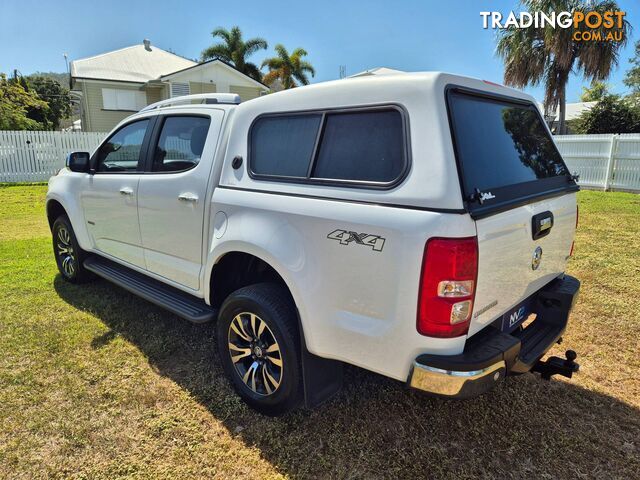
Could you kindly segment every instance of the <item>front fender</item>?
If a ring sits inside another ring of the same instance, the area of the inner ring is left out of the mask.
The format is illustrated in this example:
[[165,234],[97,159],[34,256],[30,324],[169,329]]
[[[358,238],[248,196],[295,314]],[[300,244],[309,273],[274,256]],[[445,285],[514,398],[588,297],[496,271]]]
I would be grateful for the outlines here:
[[90,251],[93,247],[93,243],[89,235],[82,210],[78,193],[80,190],[82,179],[80,176],[85,174],[67,173],[63,171],[49,180],[48,190],[46,196],[46,212],[48,212],[50,201],[57,201],[64,209],[70,221],[79,245],[84,250]]

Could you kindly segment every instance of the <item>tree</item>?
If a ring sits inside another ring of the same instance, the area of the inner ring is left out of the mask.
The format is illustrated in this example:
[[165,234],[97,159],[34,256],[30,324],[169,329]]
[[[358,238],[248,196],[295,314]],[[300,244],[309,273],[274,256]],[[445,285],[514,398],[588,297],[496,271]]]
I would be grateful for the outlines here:
[[587,102],[598,101],[602,99],[609,94],[609,88],[607,84],[599,81],[595,81],[591,83],[590,87],[582,87],[583,91],[580,97],[580,102]]
[[28,76],[27,83],[29,89],[35,91],[39,97],[47,103],[49,108],[45,110],[37,109],[30,109],[28,113],[29,117],[44,125],[45,128],[54,130],[58,129],[61,120],[68,118],[71,114],[71,100],[68,89],[62,86],[58,81],[42,76]]
[[632,68],[626,72],[624,80],[623,79],[624,84],[630,88],[633,94],[640,94],[640,40],[635,45],[635,53],[634,57],[629,60],[632,66]]
[[43,72],[37,71],[32,74],[28,77],[42,77],[49,78],[58,82],[62,86],[66,88],[70,86],[70,77],[68,73],[52,72],[53,71],[47,72]]
[[0,72],[0,130],[39,130],[43,129],[43,125],[35,120],[27,116],[29,111],[46,111],[48,108],[47,104],[39,98],[35,92],[26,90],[20,82],[7,80],[6,75]]
[[628,100],[617,95],[607,95],[589,110],[585,112],[576,120],[575,127],[576,133],[591,134],[632,133],[640,133],[640,111],[631,104]]
[[290,56],[286,48],[281,44],[276,44],[275,49],[277,56],[265,59],[262,65],[263,69],[266,65],[270,70],[263,78],[263,83],[269,85],[277,79],[281,82],[284,89],[292,88],[297,86],[296,80],[303,85],[309,85],[308,73],[315,77],[315,70],[309,62],[302,60],[302,57],[307,56],[307,52],[301,48],[295,49]]
[[238,26],[234,26],[230,30],[220,27],[211,32],[214,38],[219,37],[224,41],[204,49],[201,55],[203,61],[215,58],[223,60],[232,64],[236,69],[254,79],[260,81],[262,76],[258,67],[253,63],[247,61],[248,58],[259,50],[263,50],[267,48],[267,43],[264,39],[257,37],[244,41],[242,37],[242,33]]
[[[565,132],[566,100],[566,86],[571,73],[577,73],[592,81],[604,81],[618,62],[619,49],[626,44],[627,36],[631,29],[630,24],[624,19],[622,27],[612,31],[622,33],[622,41],[574,41],[574,28],[553,28],[547,25],[543,28],[537,28],[533,25],[527,28],[518,28],[510,26],[500,31],[498,39],[497,52],[505,63],[504,82],[518,88],[545,83],[545,113],[553,112],[560,104],[559,133]],[[579,0],[520,0],[523,7],[530,12],[539,11],[547,13],[562,11],[577,11],[585,13],[592,10],[601,13],[620,10],[615,0],[594,0],[586,2]],[[613,30],[605,29],[603,25],[596,29],[586,27],[583,21],[578,28],[582,31],[598,32],[604,37]]]

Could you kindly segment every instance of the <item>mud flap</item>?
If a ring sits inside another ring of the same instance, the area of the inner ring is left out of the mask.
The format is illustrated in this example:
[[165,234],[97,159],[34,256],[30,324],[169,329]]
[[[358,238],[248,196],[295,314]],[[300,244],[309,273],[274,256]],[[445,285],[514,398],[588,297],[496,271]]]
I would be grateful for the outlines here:
[[342,388],[343,380],[343,363],[339,361],[327,359],[315,355],[308,351],[301,327],[300,330],[300,339],[305,408],[313,408],[329,399],[334,395]]

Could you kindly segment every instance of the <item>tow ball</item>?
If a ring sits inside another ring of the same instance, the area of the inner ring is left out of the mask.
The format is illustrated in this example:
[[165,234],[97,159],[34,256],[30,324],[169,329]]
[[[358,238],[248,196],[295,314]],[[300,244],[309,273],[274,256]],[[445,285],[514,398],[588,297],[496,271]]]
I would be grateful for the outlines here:
[[544,361],[538,361],[531,370],[540,373],[542,379],[550,380],[553,375],[561,375],[568,378],[572,378],[573,373],[578,372],[579,368],[579,364],[575,362],[577,355],[575,351],[571,350],[567,350],[565,353],[565,359],[553,356]]

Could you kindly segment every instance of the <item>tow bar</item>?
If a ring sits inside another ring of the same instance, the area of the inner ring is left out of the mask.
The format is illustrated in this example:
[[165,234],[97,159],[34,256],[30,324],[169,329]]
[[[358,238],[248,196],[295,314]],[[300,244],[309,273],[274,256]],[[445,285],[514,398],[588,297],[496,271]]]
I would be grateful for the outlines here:
[[565,353],[565,359],[553,356],[548,358],[546,361],[538,361],[534,366],[531,371],[540,373],[543,380],[550,380],[553,375],[561,375],[568,378],[572,378],[572,374],[579,371],[579,364],[575,362],[577,355],[575,351],[571,350],[567,350]]

